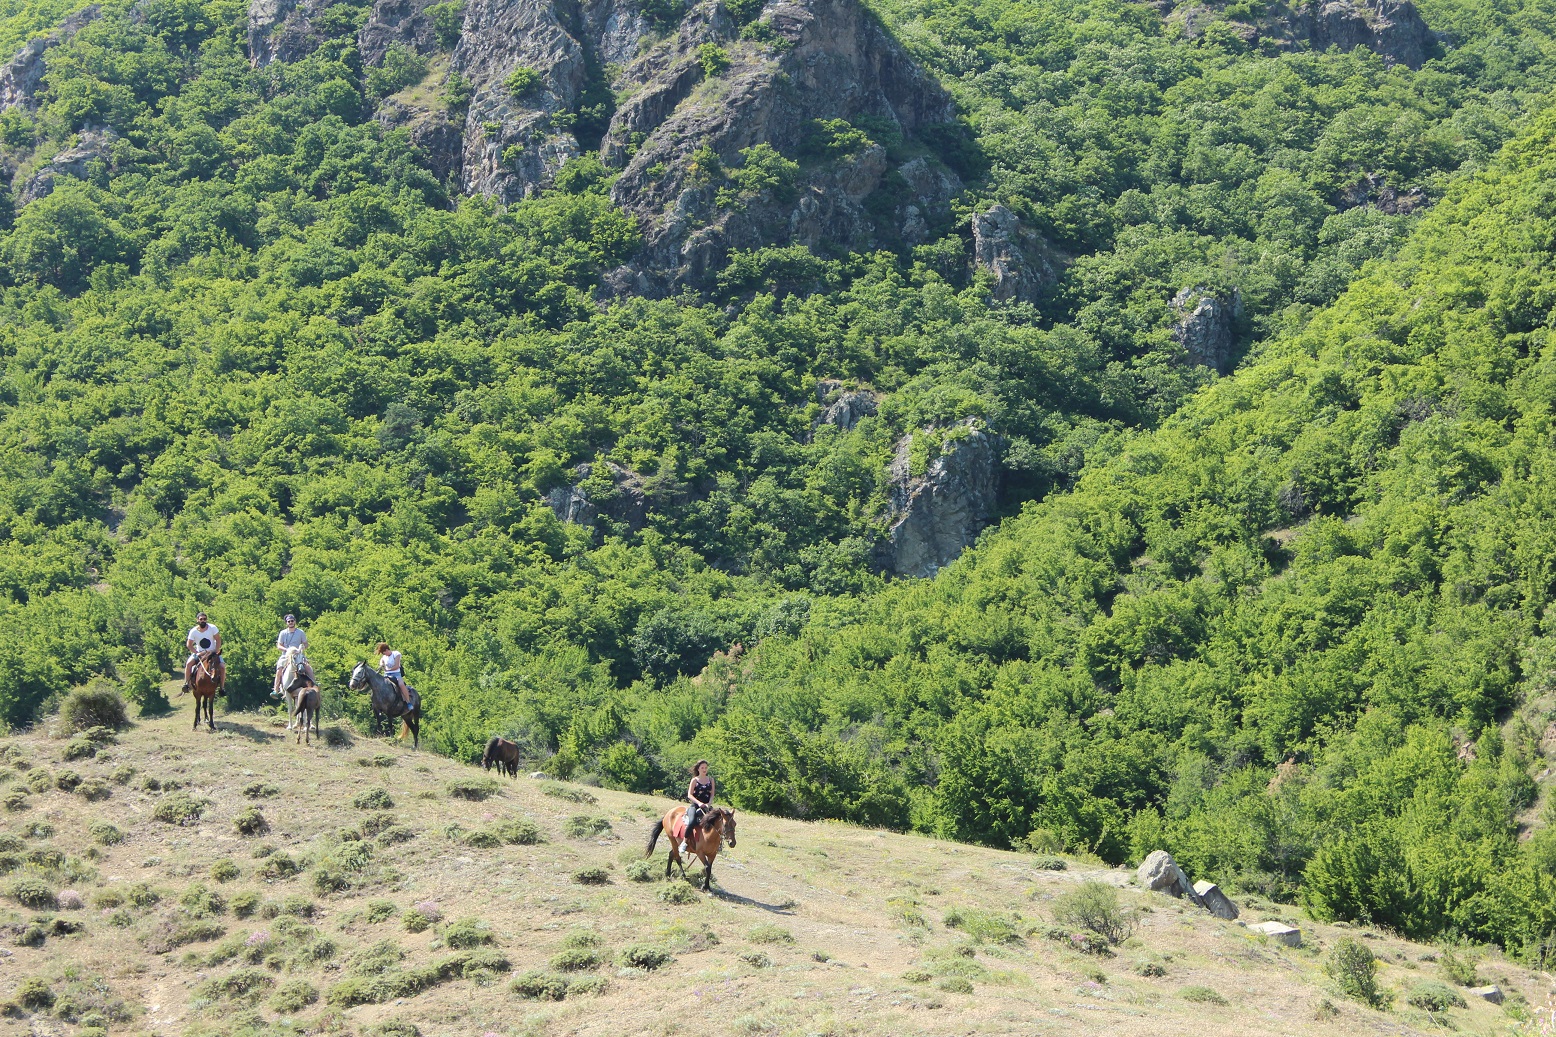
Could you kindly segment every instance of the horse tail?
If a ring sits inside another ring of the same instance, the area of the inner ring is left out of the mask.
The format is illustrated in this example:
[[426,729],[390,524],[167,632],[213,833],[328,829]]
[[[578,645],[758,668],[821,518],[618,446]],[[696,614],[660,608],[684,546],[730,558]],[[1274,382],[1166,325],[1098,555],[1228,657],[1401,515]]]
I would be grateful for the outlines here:
[[654,822],[650,830],[645,851],[645,857],[652,856],[658,839],[664,828],[664,823],[662,819]]
[[400,738],[406,737],[411,733],[408,719],[402,717],[402,729]]

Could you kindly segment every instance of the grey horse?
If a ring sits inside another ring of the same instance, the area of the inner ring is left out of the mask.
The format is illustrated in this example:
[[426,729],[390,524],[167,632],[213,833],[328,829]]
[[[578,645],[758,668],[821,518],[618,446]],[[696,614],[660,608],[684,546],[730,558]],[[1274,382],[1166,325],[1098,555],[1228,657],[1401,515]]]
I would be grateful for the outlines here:
[[392,682],[375,671],[364,660],[352,670],[347,686],[354,691],[369,690],[374,717],[374,733],[394,718],[402,719],[401,739],[408,732],[413,736],[413,747],[419,748],[419,727],[421,715],[420,697],[414,688],[410,688],[411,705],[407,706],[398,689]]

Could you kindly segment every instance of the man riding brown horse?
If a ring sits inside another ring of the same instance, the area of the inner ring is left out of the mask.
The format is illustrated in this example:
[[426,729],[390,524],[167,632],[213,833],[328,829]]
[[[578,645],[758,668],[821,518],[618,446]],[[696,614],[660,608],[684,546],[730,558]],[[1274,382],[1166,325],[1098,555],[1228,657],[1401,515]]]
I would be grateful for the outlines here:
[[225,694],[225,665],[221,655],[222,641],[218,628],[208,621],[207,615],[202,611],[197,614],[197,623],[189,632],[186,638],[186,647],[189,653],[184,669],[185,678],[183,689],[186,693],[191,689],[195,664],[203,657],[214,663],[218,694]]

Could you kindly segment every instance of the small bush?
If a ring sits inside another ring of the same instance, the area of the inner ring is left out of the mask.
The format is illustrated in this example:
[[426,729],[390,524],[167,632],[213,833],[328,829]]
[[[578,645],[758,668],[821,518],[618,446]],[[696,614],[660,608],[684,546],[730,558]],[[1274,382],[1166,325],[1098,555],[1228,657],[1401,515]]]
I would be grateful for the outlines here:
[[127,786],[133,779],[138,770],[132,765],[123,765],[118,767],[111,773],[110,778],[112,782],[121,786]]
[[32,793],[41,793],[47,791],[55,786],[55,778],[48,770],[40,769],[29,772],[25,779],[25,784]]
[[1445,946],[1441,950],[1437,958],[1438,963],[1444,974],[1453,982],[1461,986],[1475,986],[1479,984],[1479,979],[1477,963],[1474,957],[1467,953],[1463,954],[1456,953],[1453,948]]
[[1160,963],[1147,961],[1136,964],[1135,971],[1139,976],[1150,978],[1159,978],[1166,975],[1166,968]]
[[194,918],[223,915],[227,908],[225,899],[218,893],[199,883],[194,883],[181,894],[179,902],[184,911],[190,916]]
[[770,958],[766,953],[759,951],[751,951],[739,955],[739,960],[756,968],[770,968],[772,963]]
[[275,983],[274,978],[265,970],[258,968],[243,968],[227,974],[207,980],[196,988],[194,996],[209,1001],[225,1001],[247,1004],[256,1003]]
[[317,989],[305,980],[295,979],[282,984],[270,999],[269,1004],[272,1010],[284,1014],[294,1014],[317,1002],[319,997]]
[[961,976],[948,976],[936,982],[936,988],[949,993],[968,994],[974,993],[974,988],[970,980]]
[[1377,985],[1377,958],[1367,946],[1349,937],[1340,940],[1332,948],[1325,962],[1324,968],[1342,994],[1378,1009],[1386,1007],[1390,999]]
[[52,910],[57,908],[57,899],[54,891],[40,880],[28,877],[15,879],[6,889],[6,896],[25,907],[36,910]]
[[6,791],[0,803],[7,811],[19,811],[27,808],[28,802],[29,789],[22,785],[15,785]]
[[1068,865],[1064,858],[1051,854],[1036,854],[1032,860],[1032,866],[1040,870],[1059,871],[1067,871]]
[[326,745],[332,748],[341,748],[350,746],[351,740],[349,733],[343,728],[337,725],[333,725],[323,729],[322,733]]
[[515,99],[521,99],[541,83],[541,76],[535,69],[524,66],[516,66],[504,81],[505,86],[511,96]]
[[467,949],[493,944],[493,935],[484,923],[475,918],[464,918],[449,923],[445,928],[442,935],[446,946],[455,949]]
[[409,933],[420,933],[431,927],[433,923],[425,914],[415,908],[410,908],[402,916],[402,926]]
[[608,982],[604,976],[581,976],[569,980],[567,997],[596,996],[604,993],[608,986]]
[[1224,1006],[1228,1004],[1227,999],[1213,989],[1203,986],[1186,986],[1180,990],[1180,996],[1191,1002]]
[[786,929],[770,923],[759,923],[747,931],[747,939],[751,942],[761,944],[791,944],[795,942],[791,933]]
[[164,795],[159,799],[152,813],[153,818],[167,824],[180,826],[195,823],[200,819],[207,803],[183,791],[176,791]]
[[365,817],[359,825],[359,830],[364,837],[374,837],[395,826],[396,818],[394,814],[389,812],[378,812]]
[[58,870],[63,868],[66,859],[64,853],[56,849],[42,847],[28,851],[24,858],[25,863],[39,870]]
[[1417,985],[1410,991],[1405,1000],[1408,1004],[1426,1011],[1436,1013],[1444,1012],[1451,1008],[1466,1008],[1466,1003],[1463,997],[1455,990],[1439,982],[1428,981]]
[[118,693],[110,688],[99,685],[93,685],[72,690],[61,705],[59,716],[61,729],[66,733],[76,733],[99,727],[117,731],[128,725],[129,721],[124,701]]
[[256,837],[268,833],[270,826],[260,809],[256,806],[249,806],[235,816],[233,824],[235,830],[241,835],[247,837]]
[[537,825],[528,819],[510,818],[495,823],[487,829],[504,843],[511,845],[537,845],[545,841]]
[[364,1037],[422,1037],[421,1031],[414,1023],[404,1020],[390,1020],[370,1026],[363,1031]]
[[683,882],[676,882],[668,885],[657,894],[659,900],[667,904],[678,906],[685,906],[700,902],[700,896],[694,888]]
[[641,969],[647,971],[654,971],[674,961],[672,955],[665,949],[656,945],[644,943],[637,943],[624,948],[616,955],[616,963],[619,967]]
[[162,918],[143,938],[144,947],[153,954],[164,954],[187,944],[217,939],[226,934],[225,927],[215,921],[206,919],[193,919],[179,914]]
[[551,958],[549,964],[552,969],[563,972],[587,971],[596,968],[603,962],[601,956],[596,950],[581,948],[564,949]]
[[590,929],[579,929],[571,932],[563,939],[562,946],[569,949],[590,949],[599,947],[602,942],[599,934]]
[[130,906],[141,909],[149,908],[160,902],[162,896],[162,892],[144,883],[134,883],[124,889],[124,899]]
[[8,832],[0,832],[0,852],[13,853],[25,852],[26,844],[20,837]]
[[563,829],[566,835],[572,838],[586,838],[604,834],[612,831],[610,820],[602,816],[580,815],[574,815],[566,820],[563,825]]
[[399,844],[415,838],[416,834],[412,829],[398,825],[393,825],[380,831],[376,842],[381,846],[390,846]]
[[1078,889],[1059,895],[1054,904],[1054,918],[1061,925],[1081,929],[1097,935],[1110,944],[1117,945],[1134,933],[1135,915],[1120,907],[1117,890],[1113,887],[1097,881],[1086,881]]
[[62,760],[69,762],[77,761],[94,757],[98,751],[99,747],[97,743],[84,735],[78,735],[68,741],[63,751]]
[[377,754],[371,757],[362,757],[357,759],[356,762],[359,766],[367,767],[388,768],[394,766],[396,761],[394,757],[386,754]]
[[659,870],[650,860],[638,859],[628,863],[625,869],[626,878],[634,882],[653,882],[658,878]]
[[346,967],[348,974],[363,977],[381,975],[397,967],[405,956],[404,951],[391,940],[382,940],[353,954],[348,961]]
[[44,839],[51,838],[55,833],[55,827],[50,823],[43,820],[35,820],[28,823],[23,829],[23,836],[30,839]]
[[244,890],[233,895],[229,903],[229,907],[234,916],[241,919],[251,917],[258,909],[262,900],[260,894],[251,890]]
[[380,788],[372,788],[357,794],[352,801],[352,806],[361,810],[388,810],[394,808],[394,803],[387,790]]
[[284,916],[303,919],[312,918],[316,912],[316,907],[312,900],[301,894],[293,894],[284,898],[277,906],[279,914]]
[[366,919],[371,924],[377,924],[392,918],[399,910],[396,904],[386,900],[371,900],[366,906]]
[[568,980],[563,976],[533,971],[514,978],[509,985],[509,990],[522,997],[534,1000],[547,1000],[560,1001],[565,998],[569,985]]
[[495,781],[488,778],[461,778],[455,780],[448,785],[448,794],[453,798],[471,801],[483,801],[500,791],[501,786]]
[[101,778],[90,778],[80,783],[74,791],[89,802],[100,802],[110,798],[112,794],[111,786]]
[[231,859],[223,858],[213,863],[210,870],[210,876],[214,881],[223,883],[237,879],[242,875],[238,866]]
[[260,877],[271,881],[288,879],[300,873],[300,865],[287,853],[277,851],[264,858],[264,863],[258,871]]
[[105,846],[114,845],[123,841],[124,835],[122,831],[114,825],[104,821],[95,821],[88,826],[88,832],[96,843]]
[[253,782],[244,787],[242,794],[246,797],[252,799],[270,798],[279,795],[280,789],[275,785],[263,782]]
[[55,1004],[55,995],[49,983],[40,977],[28,977],[19,985],[14,1000],[22,1008],[31,1011],[45,1011]]
[[944,914],[944,923],[949,927],[961,929],[979,943],[1018,943],[1023,938],[1018,928],[1020,920],[1018,915],[972,909],[951,909]]
[[574,872],[572,876],[572,881],[578,884],[589,885],[603,885],[609,882],[608,871],[602,867],[595,866],[584,868]]
[[79,891],[67,889],[59,892],[57,896],[57,902],[60,910],[76,910],[82,908],[84,901]]
[[83,779],[76,771],[66,769],[58,772],[54,778],[55,786],[62,791],[69,792],[74,791],[81,783]]
[[576,788],[552,781],[548,781],[542,785],[541,790],[544,795],[565,800],[569,802],[592,806],[598,803],[597,797],[585,790]]

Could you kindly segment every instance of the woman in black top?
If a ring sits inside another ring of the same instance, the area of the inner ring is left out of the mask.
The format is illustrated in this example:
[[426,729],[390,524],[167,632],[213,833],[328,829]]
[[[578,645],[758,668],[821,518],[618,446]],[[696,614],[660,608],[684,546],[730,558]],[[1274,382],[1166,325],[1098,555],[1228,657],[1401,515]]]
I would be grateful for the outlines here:
[[708,764],[706,760],[700,760],[693,766],[693,776],[689,784],[687,792],[688,805],[686,819],[686,828],[678,851],[686,854],[688,841],[692,838],[703,809],[711,805],[715,791],[715,783],[708,772]]

